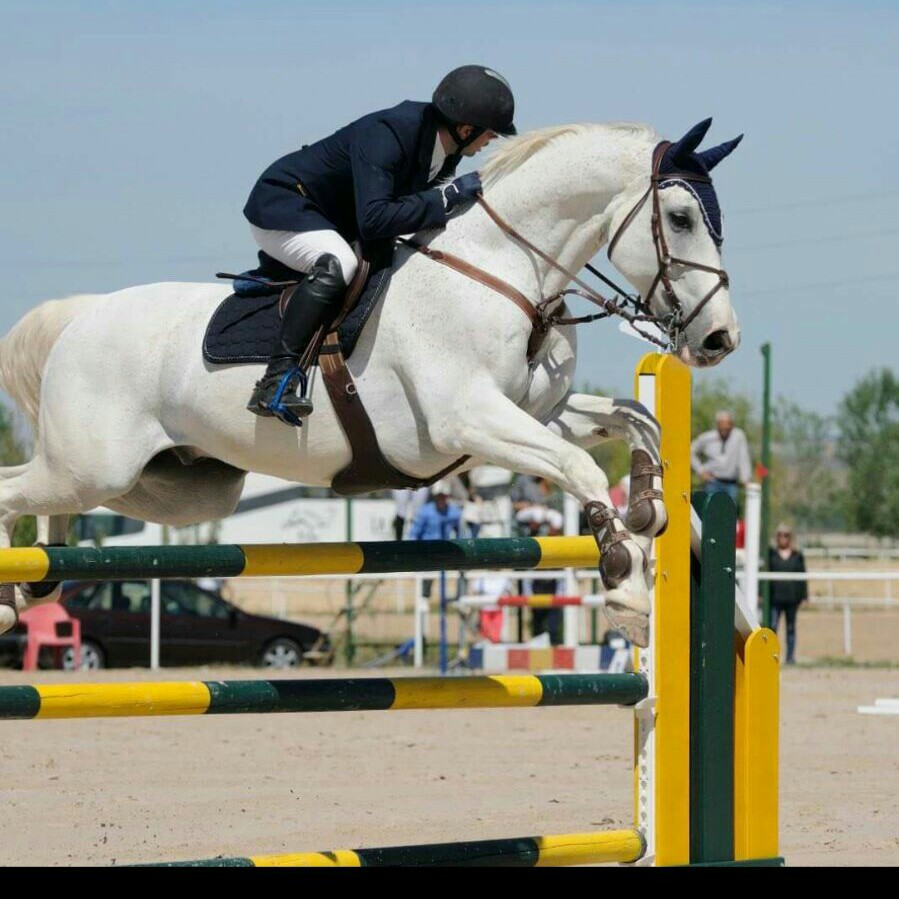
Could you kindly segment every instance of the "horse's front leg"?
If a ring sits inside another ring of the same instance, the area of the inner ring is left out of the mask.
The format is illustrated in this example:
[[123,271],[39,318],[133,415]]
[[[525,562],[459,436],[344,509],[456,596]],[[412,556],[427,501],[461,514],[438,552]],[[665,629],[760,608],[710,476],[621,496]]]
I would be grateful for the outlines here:
[[630,485],[626,524],[647,554],[652,538],[661,534],[667,525],[667,513],[664,505],[662,490],[663,470],[660,452],[660,425],[648,409],[640,403],[629,399],[612,399],[586,394],[569,393],[554,409],[547,422],[547,428],[575,445],[587,449],[610,439],[621,439],[627,443],[631,452]]
[[428,424],[434,445],[443,452],[456,456],[465,454],[514,471],[549,479],[577,498],[584,507],[601,555],[599,569],[605,587],[606,613],[613,627],[639,646],[647,646],[650,604],[646,578],[647,557],[620,519],[609,496],[607,478],[589,454],[551,431],[496,390],[485,387],[481,391],[471,388],[444,405],[446,412]]

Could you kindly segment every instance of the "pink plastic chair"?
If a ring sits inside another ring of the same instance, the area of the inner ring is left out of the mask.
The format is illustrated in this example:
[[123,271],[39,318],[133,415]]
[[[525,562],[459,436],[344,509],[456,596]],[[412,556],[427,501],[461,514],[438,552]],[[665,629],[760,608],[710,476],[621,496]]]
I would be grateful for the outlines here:
[[81,641],[80,622],[68,615],[63,606],[55,602],[35,606],[20,613],[20,620],[27,626],[27,641],[23,661],[23,670],[37,670],[41,647],[54,647],[57,667],[61,667],[61,654],[63,649],[71,647],[73,651],[75,669],[80,668],[81,654]]

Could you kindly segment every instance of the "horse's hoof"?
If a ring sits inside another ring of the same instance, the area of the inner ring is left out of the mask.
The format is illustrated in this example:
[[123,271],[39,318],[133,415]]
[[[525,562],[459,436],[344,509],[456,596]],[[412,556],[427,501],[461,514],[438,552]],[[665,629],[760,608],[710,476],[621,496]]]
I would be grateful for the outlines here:
[[611,608],[606,604],[604,611],[611,629],[621,635],[631,643],[641,648],[646,648],[649,644],[649,616],[629,609]]
[[15,592],[15,586],[12,584],[0,584],[0,634],[4,633],[12,629],[18,621],[18,615]]

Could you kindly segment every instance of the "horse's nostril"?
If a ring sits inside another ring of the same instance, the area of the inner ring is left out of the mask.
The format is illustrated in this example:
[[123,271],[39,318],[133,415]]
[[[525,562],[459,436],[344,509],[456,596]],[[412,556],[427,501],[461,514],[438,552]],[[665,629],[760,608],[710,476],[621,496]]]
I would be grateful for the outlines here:
[[723,329],[711,333],[703,342],[703,350],[710,355],[718,355],[729,352],[734,349],[734,343],[728,331]]

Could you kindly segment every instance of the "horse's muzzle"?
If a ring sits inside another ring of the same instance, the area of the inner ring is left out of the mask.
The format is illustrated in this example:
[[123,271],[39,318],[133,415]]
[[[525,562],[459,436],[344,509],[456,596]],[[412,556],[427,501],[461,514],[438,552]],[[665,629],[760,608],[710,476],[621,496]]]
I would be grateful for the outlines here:
[[697,367],[709,367],[717,364],[737,348],[739,344],[739,332],[732,333],[727,329],[719,329],[708,335],[703,341],[695,356]]

